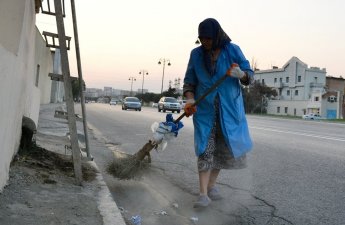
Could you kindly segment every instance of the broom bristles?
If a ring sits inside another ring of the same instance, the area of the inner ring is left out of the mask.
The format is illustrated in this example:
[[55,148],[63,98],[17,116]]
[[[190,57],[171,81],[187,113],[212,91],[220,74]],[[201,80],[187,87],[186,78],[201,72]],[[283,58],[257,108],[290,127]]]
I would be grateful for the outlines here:
[[150,141],[144,145],[135,155],[127,155],[127,157],[123,158],[115,158],[112,163],[108,164],[107,172],[120,179],[136,179],[140,178],[143,174],[143,170],[148,167],[149,163],[144,160],[145,156],[150,153],[151,150],[157,146],[157,145]]

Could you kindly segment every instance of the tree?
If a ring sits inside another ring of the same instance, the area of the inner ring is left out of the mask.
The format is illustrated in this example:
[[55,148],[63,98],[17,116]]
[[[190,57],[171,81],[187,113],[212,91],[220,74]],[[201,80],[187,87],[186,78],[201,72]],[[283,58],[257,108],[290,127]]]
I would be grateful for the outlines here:
[[172,88],[170,85],[168,90],[163,92],[162,95],[163,96],[173,97],[177,98],[181,95],[177,92],[176,88]]
[[160,94],[150,93],[152,92],[148,92],[142,95],[143,94],[137,94],[136,97],[140,99],[142,99],[143,102],[147,102],[147,103],[152,101],[153,102],[158,102],[160,98],[161,95]]
[[76,80],[72,80],[71,85],[72,83],[72,91],[73,99],[78,100],[80,99],[80,90],[79,83],[78,79],[74,79]]
[[151,102],[158,102],[161,97],[164,96],[173,97],[177,98],[181,95],[177,92],[176,88],[169,87],[169,89],[161,94],[152,93],[148,92],[142,95],[141,93],[134,96],[140,99],[144,102],[146,103]]
[[244,100],[245,108],[246,113],[266,113],[267,111],[268,100],[272,98],[273,97],[277,96],[277,94],[276,90],[270,87],[268,87],[264,84],[262,84],[258,81],[255,81],[253,85],[251,85],[248,87],[242,87],[242,91]]

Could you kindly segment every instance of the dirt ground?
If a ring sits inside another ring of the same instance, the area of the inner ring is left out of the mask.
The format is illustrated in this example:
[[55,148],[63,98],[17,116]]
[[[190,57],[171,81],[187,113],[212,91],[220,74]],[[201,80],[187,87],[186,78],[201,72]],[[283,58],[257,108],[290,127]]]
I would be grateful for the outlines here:
[[12,163],[9,174],[10,178],[8,184],[0,195],[0,225],[24,225],[49,224],[53,225],[58,224],[103,224],[102,218],[97,206],[96,196],[96,192],[89,183],[93,181],[97,171],[87,164],[83,164],[83,174],[84,178],[83,187],[75,185],[75,180],[73,176],[73,164],[69,157],[57,154],[36,146],[34,146],[30,151],[22,152],[16,156]]

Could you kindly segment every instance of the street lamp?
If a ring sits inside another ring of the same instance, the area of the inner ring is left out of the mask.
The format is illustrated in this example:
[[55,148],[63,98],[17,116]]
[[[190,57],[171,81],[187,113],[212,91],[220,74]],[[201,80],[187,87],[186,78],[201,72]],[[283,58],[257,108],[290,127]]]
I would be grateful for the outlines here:
[[166,62],[168,66],[171,66],[170,60],[169,59],[161,58],[158,63],[159,65],[162,64],[163,64],[163,71],[162,80],[161,91],[161,95],[163,91],[164,76],[165,66]]
[[140,70],[139,74],[142,74],[143,75],[142,84],[142,99],[143,97],[143,91],[144,79],[144,75],[148,75],[148,71],[146,70]]
[[133,81],[136,81],[136,78],[135,77],[131,77],[127,80],[131,80],[131,87],[130,96],[132,96],[132,91]]

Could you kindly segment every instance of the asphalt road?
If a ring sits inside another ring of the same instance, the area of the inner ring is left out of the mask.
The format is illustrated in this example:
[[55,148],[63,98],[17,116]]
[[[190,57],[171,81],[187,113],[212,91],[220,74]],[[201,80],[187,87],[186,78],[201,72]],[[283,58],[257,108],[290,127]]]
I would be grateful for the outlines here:
[[[140,181],[120,181],[104,173],[105,179],[118,205],[124,208],[124,215],[129,218],[137,214],[143,218],[143,224],[165,224],[170,225],[191,224],[191,217],[199,218],[197,224],[217,225],[218,224],[326,224],[339,225],[345,223],[345,124],[275,118],[262,116],[247,116],[254,147],[248,155],[248,167],[240,170],[222,171],[220,175],[218,184],[225,198],[217,202],[212,202],[210,207],[202,211],[197,211],[192,208],[192,203],[198,193],[198,180],[193,145],[193,130],[191,117],[182,119],[185,126],[180,132],[177,138],[170,141],[165,151],[152,153],[152,167],[149,173]],[[88,122],[93,134],[98,139],[100,144],[107,144],[109,151],[99,152],[92,152],[98,165],[104,170],[112,155],[110,150],[119,150],[132,154],[136,153],[151,137],[151,123],[164,121],[166,113],[158,113],[156,108],[143,108],[141,112],[131,111],[122,111],[120,106],[111,106],[107,104],[92,103],[87,105]]]

